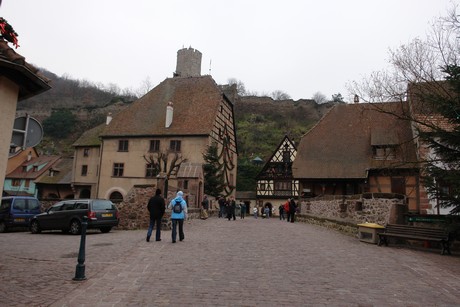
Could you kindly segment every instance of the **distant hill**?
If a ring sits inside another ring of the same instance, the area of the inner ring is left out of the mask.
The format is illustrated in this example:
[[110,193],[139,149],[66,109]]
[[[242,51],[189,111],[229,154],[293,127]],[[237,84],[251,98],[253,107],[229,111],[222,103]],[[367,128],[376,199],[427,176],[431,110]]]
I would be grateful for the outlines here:
[[[318,104],[314,101],[309,99],[294,100],[274,100],[269,97],[246,96],[242,97],[233,97],[239,154],[240,159],[249,160],[258,155],[266,162],[286,133],[294,142],[298,143],[302,134],[306,133],[333,105],[332,103]],[[52,89],[44,93],[18,103],[17,115],[20,116],[26,113],[42,121],[49,117],[53,110],[64,109],[70,109],[77,117],[77,123],[68,139],[60,140],[45,137],[38,149],[43,153],[71,155],[73,150],[71,145],[84,131],[105,121],[106,116],[110,111],[113,115],[122,110],[137,98],[135,94],[131,93],[120,94],[120,90],[114,86],[108,90],[105,86],[58,76],[44,69],[40,71],[48,78],[52,80]]]

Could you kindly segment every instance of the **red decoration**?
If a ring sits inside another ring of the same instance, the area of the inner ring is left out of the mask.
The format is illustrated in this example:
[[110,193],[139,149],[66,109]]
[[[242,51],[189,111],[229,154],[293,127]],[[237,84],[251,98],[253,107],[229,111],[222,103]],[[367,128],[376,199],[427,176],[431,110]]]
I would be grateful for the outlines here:
[[18,34],[15,32],[13,28],[4,18],[0,17],[0,31],[1,37],[10,42],[17,48],[19,47],[17,38]]

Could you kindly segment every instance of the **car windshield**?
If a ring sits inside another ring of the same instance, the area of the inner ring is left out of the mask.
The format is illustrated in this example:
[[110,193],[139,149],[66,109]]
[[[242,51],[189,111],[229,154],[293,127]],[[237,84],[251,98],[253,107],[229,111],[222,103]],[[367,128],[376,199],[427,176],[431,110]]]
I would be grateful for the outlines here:
[[39,204],[38,200],[34,199],[30,199],[28,202],[29,211],[30,210],[38,210],[40,208],[40,204]]
[[54,205],[48,209],[48,212],[51,212],[60,211],[62,206],[62,203]]
[[110,210],[114,209],[114,206],[112,202],[108,200],[94,200],[92,206],[93,210]]

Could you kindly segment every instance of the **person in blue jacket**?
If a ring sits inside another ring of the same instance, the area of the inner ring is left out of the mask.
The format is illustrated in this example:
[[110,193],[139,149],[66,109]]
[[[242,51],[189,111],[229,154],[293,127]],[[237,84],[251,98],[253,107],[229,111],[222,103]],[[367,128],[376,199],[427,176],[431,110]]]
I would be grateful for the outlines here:
[[[183,192],[178,190],[176,197],[172,199],[168,206],[168,209],[171,209],[172,231],[172,243],[176,243],[177,229],[177,223],[179,226],[179,241],[183,241],[185,237],[183,229],[184,221],[187,217],[187,204],[183,197]],[[180,211],[175,209],[176,205],[180,206]]]

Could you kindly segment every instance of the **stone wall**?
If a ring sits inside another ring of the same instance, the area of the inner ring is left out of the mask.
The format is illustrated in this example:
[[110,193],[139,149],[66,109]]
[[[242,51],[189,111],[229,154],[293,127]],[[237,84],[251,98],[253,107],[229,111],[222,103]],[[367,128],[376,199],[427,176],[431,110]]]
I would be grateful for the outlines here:
[[314,224],[318,224],[350,233],[356,233],[357,229],[356,225],[362,223],[368,222],[383,225],[390,223],[401,223],[405,220],[403,215],[407,212],[407,205],[404,198],[394,194],[382,193],[366,193],[361,195],[320,197],[302,201],[300,207],[300,214],[297,215],[297,220]]

